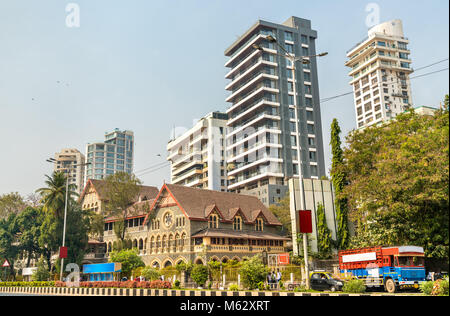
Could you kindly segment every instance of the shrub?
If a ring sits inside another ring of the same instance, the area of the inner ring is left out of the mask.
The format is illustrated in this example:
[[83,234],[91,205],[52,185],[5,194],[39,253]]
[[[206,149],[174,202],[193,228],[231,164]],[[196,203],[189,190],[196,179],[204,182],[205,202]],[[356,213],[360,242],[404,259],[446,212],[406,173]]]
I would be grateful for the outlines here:
[[363,280],[354,279],[345,283],[342,290],[344,291],[342,292],[353,293],[363,293],[366,291],[366,287]]
[[258,288],[258,283],[265,281],[268,271],[268,270],[264,265],[262,261],[259,256],[255,256],[250,259],[242,263],[241,268],[238,270],[242,278],[243,283],[245,287],[251,290],[257,288]]
[[432,281],[428,281],[423,283],[420,285],[420,290],[423,294],[427,295],[431,295],[432,294],[434,282]]
[[206,282],[208,278],[208,269],[206,266],[199,264],[193,267],[191,272],[191,276],[195,283],[196,282],[199,286],[203,287]]
[[49,280],[50,276],[50,272],[48,271],[48,267],[43,256],[41,256],[37,264],[37,270],[33,273],[32,277],[33,281],[45,281]]
[[229,287],[229,291],[239,291],[239,286],[236,284],[231,284]]
[[154,268],[153,268],[149,266],[143,268],[141,272],[145,279],[150,281],[157,280],[159,279],[161,275],[159,271]]
[[445,279],[441,279],[434,282],[432,290],[431,295],[436,296],[449,296],[449,279],[447,278]]
[[110,256],[110,262],[116,262],[122,264],[122,275],[129,278],[133,270],[134,270],[140,267],[144,267],[145,265],[136,249],[129,250],[122,250],[118,252],[113,251]]
[[174,288],[180,288],[180,286],[181,282],[179,280],[175,280],[174,284]]
[[257,284],[257,288],[261,291],[263,291],[265,289],[264,282],[262,281]]

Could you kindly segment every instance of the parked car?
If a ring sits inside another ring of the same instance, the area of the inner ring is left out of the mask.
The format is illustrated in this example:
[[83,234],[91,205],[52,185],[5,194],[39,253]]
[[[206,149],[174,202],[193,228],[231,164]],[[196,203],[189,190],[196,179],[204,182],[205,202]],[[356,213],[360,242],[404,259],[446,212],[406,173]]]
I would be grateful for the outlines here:
[[310,285],[311,289],[321,291],[330,291],[334,292],[337,291],[341,291],[344,284],[342,281],[333,278],[331,274],[326,272],[314,272],[310,273]]

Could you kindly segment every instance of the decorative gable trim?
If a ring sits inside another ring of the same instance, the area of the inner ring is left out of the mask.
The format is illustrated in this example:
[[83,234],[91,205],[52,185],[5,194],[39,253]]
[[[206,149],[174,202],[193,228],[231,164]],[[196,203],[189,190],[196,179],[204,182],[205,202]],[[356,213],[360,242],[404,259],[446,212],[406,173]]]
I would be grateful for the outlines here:
[[184,215],[190,220],[193,219],[188,216],[186,212],[177,200],[169,189],[165,183],[162,188],[160,190],[151,207],[150,208],[149,212],[146,216],[144,221],[144,225],[146,225],[150,214],[158,205],[159,207],[159,199],[164,191],[166,191],[169,193],[169,197],[174,201],[171,203],[167,203],[160,206],[161,207],[165,207],[178,206]]

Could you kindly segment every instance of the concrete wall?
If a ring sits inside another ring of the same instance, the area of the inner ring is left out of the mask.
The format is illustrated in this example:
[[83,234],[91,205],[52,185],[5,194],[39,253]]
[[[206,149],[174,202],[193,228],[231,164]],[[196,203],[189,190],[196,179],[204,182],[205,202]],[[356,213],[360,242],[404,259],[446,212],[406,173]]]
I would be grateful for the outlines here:
[[[312,211],[312,226],[313,230],[312,234],[309,234],[309,245],[313,252],[317,252],[317,207],[319,203],[324,205],[326,220],[333,239],[337,239],[337,228],[334,190],[331,181],[327,180],[307,179],[303,179],[305,203],[304,208],[300,204],[300,188],[298,179],[289,179],[291,216],[293,237],[294,242],[297,232],[296,225],[297,219],[297,215],[295,211],[303,209]],[[293,242],[294,254],[298,254],[297,244]]]

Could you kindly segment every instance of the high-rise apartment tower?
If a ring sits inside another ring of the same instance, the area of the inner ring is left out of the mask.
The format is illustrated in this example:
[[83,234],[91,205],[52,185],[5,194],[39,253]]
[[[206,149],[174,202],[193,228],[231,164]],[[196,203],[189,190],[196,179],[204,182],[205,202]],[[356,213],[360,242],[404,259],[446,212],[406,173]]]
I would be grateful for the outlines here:
[[[256,195],[266,206],[275,203],[285,196],[288,190],[287,179],[298,176],[298,160],[297,150],[301,150],[302,177],[307,178],[319,178],[325,175],[321,119],[316,58],[310,58],[310,63],[303,63],[300,59],[295,65],[295,83],[293,79],[293,64],[285,57],[285,52],[267,38],[270,34],[292,56],[298,57],[316,55],[317,32],[311,28],[311,21],[291,16],[283,25],[259,20],[225,51],[225,55],[229,58],[225,65],[229,70],[225,78],[230,80],[226,87],[230,94],[226,100],[231,104],[227,111],[228,116],[227,145],[228,191]],[[296,128],[294,98],[297,98],[297,114],[299,121],[299,132]],[[297,145],[297,132],[301,143]],[[294,97],[294,83],[297,93]]]
[[201,119],[190,129],[181,135],[171,140],[167,145],[168,155],[168,159],[171,163],[171,183],[191,187],[222,191],[227,191],[227,183],[225,157],[225,137],[227,117],[226,113],[212,112]]
[[133,173],[134,145],[134,133],[131,131],[120,131],[118,128],[113,131],[105,134],[105,141],[103,142],[88,144],[86,148],[87,156],[87,162],[92,164],[87,166],[86,181],[89,179],[102,179],[117,172]]
[[402,20],[394,20],[377,25],[369,30],[368,37],[348,51],[347,55],[348,59],[346,66],[350,67],[351,84],[353,88],[357,128],[363,128],[389,120],[412,106],[410,75],[413,71],[411,67],[410,51],[408,47],[409,40],[404,37]]

